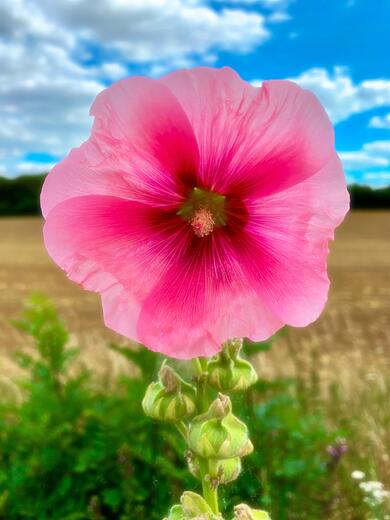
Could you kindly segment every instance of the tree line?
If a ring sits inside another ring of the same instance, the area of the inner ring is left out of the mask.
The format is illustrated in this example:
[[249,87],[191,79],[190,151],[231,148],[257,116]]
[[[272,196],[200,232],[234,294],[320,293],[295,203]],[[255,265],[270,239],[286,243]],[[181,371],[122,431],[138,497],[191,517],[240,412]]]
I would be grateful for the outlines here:
[[[0,216],[36,215],[40,214],[39,194],[46,174],[38,175],[25,175],[12,179],[0,177]],[[390,209],[390,186],[378,189],[374,189],[368,186],[353,184],[348,187],[351,197],[351,209]]]

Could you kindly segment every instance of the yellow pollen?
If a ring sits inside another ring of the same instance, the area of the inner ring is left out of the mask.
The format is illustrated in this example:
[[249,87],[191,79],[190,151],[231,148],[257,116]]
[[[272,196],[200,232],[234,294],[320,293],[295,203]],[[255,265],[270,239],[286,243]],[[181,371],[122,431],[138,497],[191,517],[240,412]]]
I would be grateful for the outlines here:
[[209,235],[213,231],[215,224],[212,212],[205,208],[200,208],[195,211],[193,218],[189,221],[196,236],[203,237]]

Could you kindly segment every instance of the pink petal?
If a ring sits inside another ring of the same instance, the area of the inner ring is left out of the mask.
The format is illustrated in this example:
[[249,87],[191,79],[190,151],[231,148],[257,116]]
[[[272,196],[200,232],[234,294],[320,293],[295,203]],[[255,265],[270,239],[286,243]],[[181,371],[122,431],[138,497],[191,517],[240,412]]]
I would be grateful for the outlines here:
[[53,168],[46,180],[42,190],[41,203],[44,216],[58,203],[69,198],[83,195],[96,194],[113,195],[162,206],[177,205],[183,199],[181,194],[186,192],[186,176],[194,174],[198,163],[198,151],[196,141],[188,119],[177,100],[166,86],[154,80],[136,77],[126,79],[116,83],[98,95],[91,109],[91,113],[95,118],[91,138],[78,149],[72,150],[68,157]]
[[[161,170],[161,174],[156,180],[154,171],[152,176],[146,169],[142,173],[144,182],[149,182],[151,189],[159,188],[158,183],[165,183],[181,182],[181,177],[194,172],[198,166],[199,154],[197,144],[193,131],[187,116],[176,98],[169,89],[159,81],[144,77],[129,77],[113,84],[98,95],[91,108],[90,114],[96,117],[92,130],[92,134],[97,140],[102,150],[115,151],[116,156],[124,157],[132,163],[134,155],[146,158],[152,158],[151,162],[157,161]],[[170,175],[164,175],[168,171]]]
[[50,255],[71,279],[87,289],[101,292],[106,325],[120,333],[144,343],[150,348],[178,358],[188,358],[200,355],[210,355],[220,350],[222,342],[231,337],[249,336],[258,339],[265,339],[283,324],[267,307],[247,282],[243,275],[228,238],[224,238],[224,233],[217,234],[210,240],[199,239],[177,216],[132,201],[106,196],[84,196],[66,200],[58,205],[49,213],[44,229],[45,244]]
[[322,311],[327,299],[329,285],[326,262],[328,253],[328,241],[333,238],[335,227],[341,222],[349,208],[349,198],[340,161],[335,153],[328,163],[318,172],[308,179],[283,191],[255,201],[248,207],[250,218],[240,245],[242,265],[257,291],[276,315],[287,324],[295,326],[304,326],[315,320]]
[[[281,322],[253,289],[242,271],[229,238],[222,232],[213,235],[210,239],[196,238],[193,247],[176,259],[175,263],[149,295],[143,304],[137,329],[140,340],[150,348],[175,358],[188,359],[198,356],[210,356],[220,351],[222,343],[230,338],[247,336],[259,340],[266,339],[282,326]],[[126,334],[126,329],[122,327],[121,332]]]
[[255,196],[261,193],[271,193],[292,185],[314,174],[326,163],[332,152],[334,139],[332,126],[323,108],[313,94],[288,81],[266,81],[261,88],[256,88],[245,82],[231,69],[196,68],[191,70],[174,72],[160,80],[168,86],[180,101],[194,129],[200,152],[200,175],[205,185],[220,192],[240,192],[242,196]]
[[108,196],[91,195],[69,199],[57,205],[49,214],[44,227],[44,238],[46,247],[50,255],[61,268],[66,271],[70,279],[90,290],[101,292],[118,283],[133,293],[137,300],[142,301],[158,280],[170,265],[171,261],[180,250],[183,241],[182,234],[181,220],[175,215],[132,201]]
[[[68,277],[88,290],[101,293],[104,317],[107,326],[125,334],[134,340],[138,339],[136,327],[142,303],[179,251],[182,239],[176,224],[178,217],[136,202],[115,197],[90,195],[68,199],[57,205],[49,212],[44,228],[44,241],[49,254],[58,265],[67,273]],[[123,333],[123,322],[127,326]]]
[[78,148],[71,150],[70,154],[53,168],[46,178],[41,193],[41,205],[43,216],[46,217],[50,210],[59,203],[69,198],[79,196],[93,194],[110,195],[127,198],[130,194],[129,178],[128,181],[121,171],[115,171],[112,162],[105,158],[94,140],[89,139]]

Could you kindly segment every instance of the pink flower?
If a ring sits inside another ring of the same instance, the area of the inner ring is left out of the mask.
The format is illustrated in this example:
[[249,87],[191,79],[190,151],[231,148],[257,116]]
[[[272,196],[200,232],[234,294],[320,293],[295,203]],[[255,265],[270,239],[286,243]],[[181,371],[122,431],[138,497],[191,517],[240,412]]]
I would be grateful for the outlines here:
[[144,343],[149,348],[180,359],[211,355],[220,350],[221,343],[229,338],[246,336],[254,340],[264,340],[284,325],[305,326],[318,317],[326,302],[329,285],[326,269],[328,242],[347,211],[349,200],[341,165],[335,152],[332,126],[321,105],[311,93],[288,81],[267,81],[258,89],[245,82],[231,69],[196,68],[170,74],[158,80],[134,77],[119,81],[98,95],[90,110],[95,119],[90,138],[55,167],[47,177],[41,195],[42,210],[45,217],[44,238],[49,253],[70,278],[87,289],[101,294],[105,324],[119,333]]

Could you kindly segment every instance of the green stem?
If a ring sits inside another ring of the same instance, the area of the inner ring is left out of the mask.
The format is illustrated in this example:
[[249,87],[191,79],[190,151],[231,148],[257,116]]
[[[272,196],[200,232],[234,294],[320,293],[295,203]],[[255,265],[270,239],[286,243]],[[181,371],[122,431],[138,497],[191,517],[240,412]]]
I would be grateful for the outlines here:
[[203,358],[194,358],[194,364],[197,376],[196,380],[197,388],[197,396],[198,406],[197,406],[199,413],[203,413],[207,411],[209,405],[207,391],[207,359]]
[[[201,414],[207,411],[209,404],[207,389],[207,367],[208,363],[206,358],[194,358],[194,364],[197,376],[197,393],[198,409]],[[218,493],[218,488],[214,486],[212,482],[205,477],[209,474],[209,460],[199,460],[200,475],[202,486],[203,497],[215,514],[219,514]]]
[[212,487],[211,483],[202,479],[202,483],[203,497],[208,504],[212,510],[214,514],[219,514],[218,496],[218,492],[217,488]]
[[214,514],[219,514],[218,493],[218,487],[215,487],[212,482],[205,477],[209,474],[209,466],[207,460],[199,460],[199,464],[201,481],[202,485],[203,497],[208,504],[212,510]]

